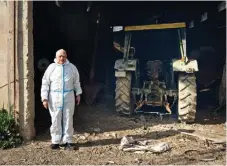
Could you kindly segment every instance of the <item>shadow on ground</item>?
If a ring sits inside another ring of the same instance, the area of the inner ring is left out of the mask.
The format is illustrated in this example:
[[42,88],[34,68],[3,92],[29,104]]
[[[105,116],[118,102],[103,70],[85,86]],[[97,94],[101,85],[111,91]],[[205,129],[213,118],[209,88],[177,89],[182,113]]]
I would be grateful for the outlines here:
[[[76,132],[81,133],[90,133],[90,134],[94,133],[97,128],[99,133],[119,131],[130,130],[141,128],[147,129],[146,128],[161,124],[166,125],[176,123],[178,123],[176,116],[164,116],[162,121],[159,116],[148,115],[142,114],[138,114],[131,117],[124,116],[120,116],[116,114],[114,107],[113,99],[109,98],[108,100],[104,100],[91,107],[83,103],[77,108],[75,109],[74,120],[74,128]],[[226,122],[226,111],[222,111],[215,114],[211,113],[216,107],[207,103],[207,105],[203,104],[204,105],[200,104],[200,107],[198,107],[195,124],[209,125],[216,124],[222,124]],[[48,111],[46,112],[45,116],[46,116],[42,122],[38,122],[42,125],[46,127],[46,128],[39,129],[39,133],[37,135],[37,139],[45,141],[50,139],[49,129],[50,125],[50,117],[46,115]],[[110,142],[120,142],[113,140],[107,140]],[[141,119],[141,115],[143,115],[144,119]]]

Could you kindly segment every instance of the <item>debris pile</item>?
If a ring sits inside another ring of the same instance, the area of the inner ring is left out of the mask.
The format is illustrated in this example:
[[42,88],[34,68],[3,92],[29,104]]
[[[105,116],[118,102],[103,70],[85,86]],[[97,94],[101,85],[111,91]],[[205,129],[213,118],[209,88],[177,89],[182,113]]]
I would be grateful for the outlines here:
[[121,141],[119,149],[128,152],[136,152],[140,151],[157,153],[161,153],[169,150],[170,148],[169,144],[165,142],[155,142],[157,141],[146,139],[148,140],[135,140],[131,137],[125,136],[121,139]]

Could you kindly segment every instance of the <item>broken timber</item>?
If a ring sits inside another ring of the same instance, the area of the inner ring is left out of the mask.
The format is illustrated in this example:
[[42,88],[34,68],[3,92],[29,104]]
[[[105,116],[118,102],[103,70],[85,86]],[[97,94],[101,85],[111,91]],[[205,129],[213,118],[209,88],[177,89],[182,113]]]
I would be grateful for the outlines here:
[[205,131],[201,132],[203,131],[195,131],[191,133],[185,132],[180,132],[183,134],[193,136],[200,138],[200,139],[205,141],[208,140],[213,141],[213,143],[226,143],[226,135],[224,134],[214,133]]

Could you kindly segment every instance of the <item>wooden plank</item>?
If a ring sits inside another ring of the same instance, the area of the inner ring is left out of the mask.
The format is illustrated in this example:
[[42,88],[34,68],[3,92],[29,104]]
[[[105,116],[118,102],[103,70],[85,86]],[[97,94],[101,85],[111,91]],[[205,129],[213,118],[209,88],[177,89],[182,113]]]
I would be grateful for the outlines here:
[[216,133],[204,131],[195,131],[191,133],[185,132],[180,132],[183,134],[194,136],[200,138],[202,140],[208,140],[221,143],[225,143],[226,141],[226,136],[224,132],[222,133],[224,134],[220,133]]
[[144,30],[148,30],[161,29],[165,29],[180,28],[185,28],[186,26],[187,25],[183,22],[179,23],[175,23],[161,24],[146,25],[134,26],[127,26],[125,27],[125,31],[133,31]]

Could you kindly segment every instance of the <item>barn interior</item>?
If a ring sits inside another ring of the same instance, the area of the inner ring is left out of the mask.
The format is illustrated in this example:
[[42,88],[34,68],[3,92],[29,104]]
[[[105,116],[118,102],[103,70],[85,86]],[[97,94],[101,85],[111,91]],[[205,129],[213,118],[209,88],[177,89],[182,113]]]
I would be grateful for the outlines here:
[[[113,33],[113,26],[139,25],[163,23],[186,22],[188,27],[187,30],[187,52],[189,57],[197,59],[199,64],[199,71],[197,74],[197,83],[199,91],[205,88],[213,89],[202,93],[198,93],[198,107],[206,107],[207,101],[212,102],[217,105],[217,88],[220,83],[223,67],[225,65],[226,55],[226,10],[218,11],[218,6],[221,2],[161,2],[157,2],[153,1],[149,2],[104,2],[50,1],[44,2],[33,1],[33,8],[34,61],[35,81],[35,127],[38,134],[48,128],[50,124],[50,117],[48,111],[43,108],[40,97],[41,80],[46,67],[50,63],[52,63],[55,56],[55,52],[62,47],[67,51],[69,61],[76,65],[80,73],[82,86],[84,92],[90,92],[91,98],[87,100],[86,96],[82,95],[82,104],[91,104],[93,96],[105,96],[104,94],[108,94],[114,97],[115,82],[114,69],[115,60],[122,58],[123,55],[113,48],[113,41],[119,39],[119,44],[123,41]],[[143,66],[146,60],[170,60],[171,58],[179,56],[179,45],[176,31],[168,30],[156,32],[151,31],[141,32],[134,32],[132,39],[132,44],[136,49],[136,57],[139,58]],[[200,20],[203,15],[203,21]]]

